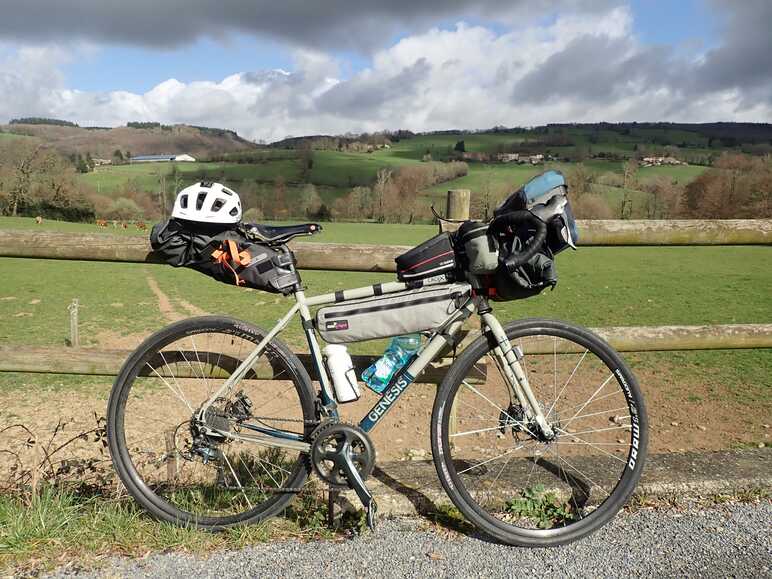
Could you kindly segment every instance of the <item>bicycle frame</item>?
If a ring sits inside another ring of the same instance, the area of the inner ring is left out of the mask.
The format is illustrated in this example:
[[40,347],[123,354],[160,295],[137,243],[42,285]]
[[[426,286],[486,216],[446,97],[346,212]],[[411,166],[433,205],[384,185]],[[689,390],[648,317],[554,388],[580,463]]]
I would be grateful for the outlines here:
[[[490,332],[497,345],[494,349],[497,364],[528,417],[536,420],[546,434],[552,432],[533,394],[520,364],[523,354],[511,346],[501,325],[488,308],[482,311],[478,308],[479,298],[471,296],[433,332],[427,344],[401,369],[394,375],[378,401],[359,422],[359,427],[366,432],[372,431],[387,412],[430,363],[436,359],[445,346],[455,344],[454,339],[466,320],[478,309],[484,325]],[[257,362],[270,341],[284,330],[295,315],[299,313],[311,355],[321,386],[320,398],[324,415],[335,418],[339,415],[330,379],[325,368],[310,309],[313,307],[399,292],[416,286],[400,282],[384,283],[309,297],[300,289],[294,293],[296,303],[234,371],[223,384],[203,405],[197,414],[202,423],[207,410],[216,400],[232,390]],[[281,430],[242,423],[241,426],[259,434],[251,435],[211,429],[216,433],[227,438],[269,446],[308,452],[311,446],[300,435]],[[436,282],[424,285],[438,285],[446,282]]]

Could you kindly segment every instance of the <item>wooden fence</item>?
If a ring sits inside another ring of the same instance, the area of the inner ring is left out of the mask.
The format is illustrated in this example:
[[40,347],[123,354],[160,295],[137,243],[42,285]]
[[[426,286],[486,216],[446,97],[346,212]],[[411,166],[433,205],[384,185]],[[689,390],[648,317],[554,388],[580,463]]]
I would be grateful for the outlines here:
[[[689,246],[712,245],[772,245],[772,220],[623,220],[591,220],[579,222],[582,246]],[[154,263],[147,238],[93,233],[78,234],[28,230],[0,230],[0,257]],[[595,329],[619,351],[657,351],[762,348],[772,348],[772,323],[702,326],[619,327]],[[129,351],[73,348],[0,346],[0,372],[31,372],[97,375],[115,375]],[[297,242],[292,244],[300,269],[375,272],[394,272],[394,256],[405,251],[406,246]],[[448,194],[448,217],[463,218],[468,216],[469,194],[465,191],[453,191]],[[423,381],[436,383],[443,377],[448,361],[443,359],[426,371]],[[356,356],[354,365],[361,370],[374,360],[369,356]],[[308,355],[300,358],[308,370],[313,370]]]

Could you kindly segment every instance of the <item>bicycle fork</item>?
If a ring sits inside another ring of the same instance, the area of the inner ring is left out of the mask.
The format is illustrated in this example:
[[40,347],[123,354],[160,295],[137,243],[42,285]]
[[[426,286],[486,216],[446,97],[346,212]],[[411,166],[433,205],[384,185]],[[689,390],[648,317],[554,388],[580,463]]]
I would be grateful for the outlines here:
[[[511,345],[501,324],[490,312],[480,314],[484,324],[489,329],[496,343],[494,350],[497,364],[504,375],[525,414],[526,424],[518,424],[527,430],[529,434],[534,435],[527,429],[527,423],[534,422],[538,425],[544,437],[548,440],[554,439],[555,433],[547,421],[540,405],[536,399],[531,388],[527,377],[520,362],[523,358],[523,353],[520,349]],[[507,417],[517,422],[512,416]]]

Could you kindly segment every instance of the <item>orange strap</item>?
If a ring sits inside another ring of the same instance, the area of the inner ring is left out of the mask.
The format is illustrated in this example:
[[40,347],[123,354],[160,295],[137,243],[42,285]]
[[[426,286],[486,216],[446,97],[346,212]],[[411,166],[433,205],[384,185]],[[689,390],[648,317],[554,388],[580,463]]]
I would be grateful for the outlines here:
[[249,265],[251,261],[251,257],[249,253],[245,251],[239,252],[237,243],[232,240],[228,239],[223,242],[220,249],[215,250],[211,255],[216,263],[220,263],[229,269],[233,273],[237,287],[246,283],[239,276],[231,262],[235,265],[243,267]]

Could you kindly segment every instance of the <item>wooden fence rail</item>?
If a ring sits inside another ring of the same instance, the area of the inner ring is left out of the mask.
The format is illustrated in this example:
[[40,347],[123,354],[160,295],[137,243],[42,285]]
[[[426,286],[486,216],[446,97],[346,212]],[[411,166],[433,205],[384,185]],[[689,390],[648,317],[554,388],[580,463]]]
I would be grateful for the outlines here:
[[[772,323],[735,325],[703,326],[621,327],[598,328],[594,329],[620,352],[762,348],[772,348]],[[115,376],[131,352],[128,350],[103,350],[87,348],[0,346],[0,372],[52,373]],[[427,383],[439,383],[443,377],[452,359],[443,359],[430,367],[418,381]],[[537,344],[532,344],[527,351],[531,354],[553,354],[553,341],[545,341],[541,350]],[[362,371],[377,358],[369,356],[352,356],[358,372]],[[271,379],[274,375],[269,367],[257,366],[256,371],[257,379]],[[308,354],[300,354],[300,359],[313,378],[316,374]]]
[[[581,246],[688,246],[711,245],[772,245],[772,219],[759,220],[599,220],[579,221]],[[147,236],[123,236],[95,233],[66,233],[45,231],[0,229],[0,257],[79,260],[144,263],[155,263]],[[772,348],[772,323],[714,326],[615,327],[596,329],[619,351],[656,351],[752,348]],[[100,375],[115,375],[130,351],[75,348],[0,346],[0,372],[31,372]],[[395,272],[394,257],[405,251],[408,246],[297,242],[292,244],[301,269],[342,271]],[[469,193],[466,189],[448,192],[447,216],[461,220],[469,215]],[[441,380],[450,361],[445,359],[427,369],[421,381],[435,383]],[[354,356],[355,366],[361,371],[375,359],[369,356]],[[271,379],[271,369],[257,367],[256,372],[259,379]],[[313,377],[314,373],[309,355],[300,355],[301,360]]]
[[[720,220],[634,221],[594,220],[580,222],[581,239],[579,245],[590,246],[747,245],[772,245],[772,220]],[[95,233],[66,233],[45,231],[0,229],[0,257],[12,257],[154,263],[147,236],[123,236]],[[408,248],[400,245],[385,246],[381,245],[297,242],[292,244],[300,269],[378,272],[395,272],[394,258]]]

